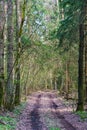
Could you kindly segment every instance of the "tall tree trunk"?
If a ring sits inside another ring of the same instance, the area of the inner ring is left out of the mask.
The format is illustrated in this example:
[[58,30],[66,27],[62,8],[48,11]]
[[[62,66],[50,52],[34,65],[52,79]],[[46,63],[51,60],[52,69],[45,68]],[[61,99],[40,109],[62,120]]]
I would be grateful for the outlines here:
[[68,101],[69,95],[70,83],[69,70],[69,61],[67,61],[66,66],[66,82],[65,86],[66,96],[65,96]]
[[20,66],[19,62],[20,58],[19,43],[19,23],[18,25],[19,21],[19,18],[18,20],[19,14],[18,15],[19,5],[19,0],[17,0],[15,1],[16,7],[16,60],[15,73],[15,105],[21,104],[20,103]]
[[24,90],[25,100],[26,102],[27,96],[27,86],[28,80],[30,73],[29,75],[30,71],[31,70],[28,70],[26,78],[24,85]]
[[53,87],[52,80],[52,72],[50,70],[50,89],[54,88]]
[[7,48],[7,77],[6,92],[6,98],[5,105],[6,109],[11,110],[13,109],[14,105],[14,100],[13,102],[14,98],[14,92],[13,77],[13,1],[11,0],[7,0],[7,43],[8,41]]
[[82,21],[84,14],[84,8],[83,6],[81,10],[80,23],[79,28],[79,32],[80,36],[79,34],[80,39],[79,50],[79,59],[78,63],[79,61],[78,66],[78,98],[77,111],[79,110],[82,111],[84,110],[84,97],[83,82],[83,65],[84,67],[83,62],[84,58],[83,60],[84,48],[84,34],[83,21]]
[[64,20],[65,16],[64,12],[64,8],[60,8],[60,7],[62,0],[59,0],[58,2],[59,4],[59,8],[60,16],[59,20]]
[[6,2],[4,0],[0,0],[0,107],[1,107],[3,99],[3,95],[4,81],[4,31],[5,17],[5,12],[4,8],[5,4],[4,2]]
[[64,77],[62,75],[62,79],[60,88],[59,92],[60,90],[60,93],[61,95],[64,91]]
[[87,1],[85,4],[85,8],[84,9],[85,15],[84,28],[84,33],[85,37],[84,37],[85,51],[85,86],[86,100],[87,103],[87,16],[86,18],[87,14]]
[[[25,20],[25,14],[26,4],[26,0],[24,0],[22,10],[22,15],[21,19],[20,28],[19,28],[18,23],[19,22],[18,17],[18,12],[19,0],[16,0],[16,39],[17,49],[17,53],[16,60],[17,58],[16,65],[16,71],[15,69],[16,74],[15,72],[16,78],[16,83],[15,98],[15,105],[21,104],[20,103],[20,60],[21,46],[21,37],[23,29],[23,25]],[[18,31],[18,27],[19,29]]]

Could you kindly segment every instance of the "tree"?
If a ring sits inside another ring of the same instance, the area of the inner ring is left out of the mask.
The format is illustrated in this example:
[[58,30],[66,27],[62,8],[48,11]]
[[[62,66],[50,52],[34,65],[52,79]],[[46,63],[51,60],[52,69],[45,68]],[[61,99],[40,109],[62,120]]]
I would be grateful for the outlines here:
[[4,32],[5,18],[5,8],[4,10],[5,5],[5,1],[4,0],[0,0],[0,107],[1,107],[3,99],[3,95],[4,83]]
[[16,11],[16,59],[15,72],[15,80],[14,78],[15,82],[15,100],[14,98],[15,105],[18,105],[20,102],[20,69],[19,60],[20,56],[19,51],[20,47],[19,49],[19,17],[18,19],[19,15],[18,11],[19,9],[19,0],[16,0],[15,2],[16,8],[15,13]]
[[79,21],[80,19],[79,24],[79,36],[80,40],[79,47],[79,59],[78,63],[79,61],[78,66],[78,99],[77,112],[78,110],[83,111],[84,109],[84,92],[83,85],[84,87],[83,78],[83,70],[84,62],[83,58],[84,52],[84,19],[83,21],[84,17],[84,3],[81,8],[81,13],[80,17]]
[[11,0],[7,0],[7,77],[6,92],[5,105],[6,109],[11,110],[13,109],[14,105],[14,92],[13,77],[13,1]]
[[26,4],[26,0],[23,1],[22,14],[20,26],[20,29],[18,23],[19,22],[18,17],[19,17],[18,10],[19,2],[20,1],[16,0],[16,61],[15,72],[15,76],[16,80],[15,78],[16,83],[15,94],[15,105],[21,104],[20,103],[20,64],[21,50],[21,38],[23,30],[23,25],[25,20],[25,16]]
[[87,103],[87,17],[86,19],[87,11],[87,0],[85,1],[84,10],[84,39],[85,53],[85,90],[86,94],[85,92],[86,95],[86,99],[85,99]]

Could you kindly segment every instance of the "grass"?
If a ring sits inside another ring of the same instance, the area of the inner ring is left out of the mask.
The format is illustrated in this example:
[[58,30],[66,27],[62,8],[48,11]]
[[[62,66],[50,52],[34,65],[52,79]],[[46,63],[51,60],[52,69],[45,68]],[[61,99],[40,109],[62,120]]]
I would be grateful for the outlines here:
[[26,105],[26,103],[24,102],[22,103],[13,110],[13,113],[16,115],[20,115],[24,109]]
[[5,117],[1,116],[0,115],[0,119],[3,123],[4,121],[6,125],[0,124],[0,130],[11,130],[15,129],[17,122],[15,118],[11,118],[10,116],[3,116]]
[[6,112],[8,113],[4,114],[4,116],[0,116],[0,121],[4,123],[5,124],[0,123],[0,130],[14,130],[16,127],[18,120],[19,115],[21,114],[24,109],[26,105],[26,103],[22,103],[14,109],[13,112],[9,113],[11,112]]
[[78,115],[79,115],[82,120],[85,121],[83,120],[87,119],[87,112],[85,111],[78,111],[74,113]]
[[62,130],[59,128],[52,127],[52,128],[49,129],[51,130]]

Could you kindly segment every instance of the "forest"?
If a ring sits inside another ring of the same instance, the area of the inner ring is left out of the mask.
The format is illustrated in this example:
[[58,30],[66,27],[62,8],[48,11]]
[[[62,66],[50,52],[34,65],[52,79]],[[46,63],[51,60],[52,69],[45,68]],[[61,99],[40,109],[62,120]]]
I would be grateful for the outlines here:
[[87,40],[87,0],[0,0],[0,130],[64,130],[87,130]]

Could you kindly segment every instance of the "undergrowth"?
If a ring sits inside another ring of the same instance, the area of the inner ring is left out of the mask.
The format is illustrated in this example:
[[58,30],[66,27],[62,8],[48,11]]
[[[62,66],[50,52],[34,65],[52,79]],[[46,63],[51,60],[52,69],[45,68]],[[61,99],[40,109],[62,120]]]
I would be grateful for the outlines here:
[[14,108],[16,109],[13,110],[13,112],[7,112],[2,116],[1,114],[0,117],[0,130],[14,130],[16,127],[18,120],[18,119],[20,115],[23,111],[26,105],[26,103],[22,103],[18,106]]
[[59,128],[52,127],[52,128],[49,129],[51,130],[62,130]]
[[82,121],[83,121],[87,120],[87,111],[79,111],[75,112],[75,114],[79,115]]

